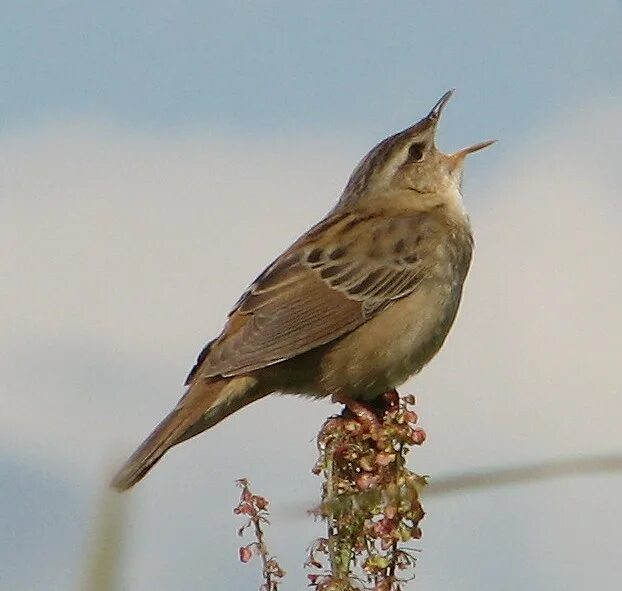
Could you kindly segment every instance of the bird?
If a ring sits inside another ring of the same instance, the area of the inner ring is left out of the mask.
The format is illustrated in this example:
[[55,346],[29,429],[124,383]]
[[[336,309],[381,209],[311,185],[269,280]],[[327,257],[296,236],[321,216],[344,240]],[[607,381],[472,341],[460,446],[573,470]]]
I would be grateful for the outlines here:
[[122,492],[138,483],[169,449],[209,429],[243,407],[272,393],[298,394],[318,398],[328,397],[354,410],[379,398],[419,372],[439,351],[456,317],[470,265],[474,244],[470,221],[461,196],[464,157],[492,144],[495,140],[484,141],[447,155],[436,148],[436,133],[441,116],[454,90],[449,90],[439,99],[429,113],[418,122],[376,144],[354,169],[336,205],[321,221],[309,229],[261,273],[233,306],[221,333],[204,347],[185,381],[186,391],[171,412],[161,421],[115,475],[110,486]]

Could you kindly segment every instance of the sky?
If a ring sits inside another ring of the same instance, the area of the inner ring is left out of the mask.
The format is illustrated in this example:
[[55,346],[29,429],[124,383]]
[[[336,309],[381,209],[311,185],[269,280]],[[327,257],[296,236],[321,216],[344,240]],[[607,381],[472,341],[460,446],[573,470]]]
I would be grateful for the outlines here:
[[[439,130],[439,147],[449,151],[492,137],[501,141],[468,161],[463,192],[478,245],[460,314],[443,351],[401,390],[415,393],[428,442],[413,453],[411,468],[435,478],[482,468],[517,466],[549,459],[580,458],[622,451],[622,393],[618,378],[622,345],[621,195],[617,162],[622,151],[622,4],[618,2],[391,2],[315,2],[310,6],[281,2],[7,2],[0,28],[0,396],[0,591],[78,588],[107,474],[176,402],[196,354],[221,328],[227,311],[258,272],[333,205],[357,161],[375,142],[420,118],[447,88],[457,88]],[[122,589],[257,588],[258,566],[237,564],[236,478],[245,476],[272,501],[271,547],[290,575],[283,589],[300,587],[306,545],[323,530],[304,514],[316,501],[320,483],[310,472],[315,456],[313,438],[325,417],[337,408],[327,403],[275,396],[248,407],[208,433],[172,451],[127,499],[129,520],[121,580]],[[622,546],[619,474],[600,474],[425,499],[416,589],[615,589]]]

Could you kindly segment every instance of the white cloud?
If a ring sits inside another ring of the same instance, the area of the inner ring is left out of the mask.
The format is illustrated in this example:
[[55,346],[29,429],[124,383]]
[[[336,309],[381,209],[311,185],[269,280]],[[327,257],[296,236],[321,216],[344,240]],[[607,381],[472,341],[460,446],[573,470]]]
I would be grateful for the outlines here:
[[[220,329],[226,311],[260,268],[331,206],[362,149],[336,140],[299,138],[279,144],[247,139],[138,137],[95,125],[60,125],[28,134],[0,137],[0,272],[4,280],[0,298],[3,410],[0,420],[0,443],[8,453],[34,463],[49,464],[92,490],[109,455],[138,441],[177,399],[183,377],[201,346]],[[432,475],[471,467],[620,449],[622,400],[618,378],[622,340],[621,208],[617,161],[622,150],[622,105],[610,104],[569,114],[530,143],[511,147],[512,159],[480,183],[482,195],[471,195],[466,171],[466,197],[477,233],[477,251],[461,314],[443,353],[407,388],[419,394],[422,421],[430,441],[415,455],[417,468]],[[318,485],[308,473],[314,454],[311,438],[331,406],[276,397],[252,406],[211,432],[170,454],[133,496],[137,514],[128,576],[132,589],[173,588],[183,566],[188,587],[235,574],[252,577],[235,563],[234,523],[229,512],[235,496],[231,481],[246,474],[275,502],[275,523],[281,515],[287,522],[274,532],[275,544],[294,572],[314,527],[285,517],[300,500],[311,503]],[[497,544],[503,524],[512,523],[514,538],[533,577],[532,588],[582,588],[570,567],[543,574],[547,563],[573,557],[593,565],[604,582],[618,567],[604,547],[620,547],[620,534],[601,519],[602,507],[617,500],[622,488],[618,477],[599,489],[599,506],[586,508],[588,489],[575,480],[570,494],[565,483],[430,502],[419,574],[427,589],[452,587],[463,576],[468,588],[479,588],[504,562],[518,589],[520,571],[510,545]],[[598,527],[590,534],[563,529],[570,503],[579,503]],[[472,552],[485,552],[488,571],[460,554],[468,542]],[[589,549],[577,550],[570,536],[588,535]],[[539,531],[537,540],[519,529],[525,523]]]

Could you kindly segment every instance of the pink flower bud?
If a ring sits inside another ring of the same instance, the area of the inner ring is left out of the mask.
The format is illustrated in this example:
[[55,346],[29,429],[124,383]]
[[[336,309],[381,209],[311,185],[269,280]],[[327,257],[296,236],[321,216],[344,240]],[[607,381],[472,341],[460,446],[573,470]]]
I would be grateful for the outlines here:
[[367,490],[373,486],[377,483],[379,477],[377,475],[373,475],[369,473],[363,473],[356,479],[356,483],[357,487],[361,490]]
[[374,586],[373,591],[391,591],[391,579],[387,578],[385,578],[381,581],[380,581]]
[[267,499],[265,497],[259,496],[253,496],[253,501],[256,507],[260,510],[264,510],[268,507],[269,503]]
[[418,416],[416,412],[412,411],[405,411],[403,416],[404,416],[405,421],[409,423],[416,423],[418,419]]
[[416,399],[414,395],[410,394],[403,397],[403,401],[408,405],[413,405],[416,403]]
[[387,506],[384,512],[385,517],[388,519],[392,520],[396,517],[397,513],[397,509],[394,505],[391,505]]
[[252,549],[248,546],[243,546],[245,547],[240,547],[239,552],[239,558],[242,563],[247,563],[252,557]]
[[386,466],[395,460],[395,454],[382,451],[384,452],[377,453],[375,463],[381,466]]
[[415,445],[419,445],[423,444],[426,439],[426,433],[423,429],[419,428],[417,428],[413,430],[413,442]]

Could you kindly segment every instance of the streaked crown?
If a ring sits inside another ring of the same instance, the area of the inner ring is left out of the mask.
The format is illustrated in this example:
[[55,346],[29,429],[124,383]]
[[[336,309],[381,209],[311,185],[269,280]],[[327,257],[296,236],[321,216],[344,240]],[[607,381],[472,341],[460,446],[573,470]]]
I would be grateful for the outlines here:
[[437,127],[444,109],[454,91],[449,89],[437,102],[426,116],[410,127],[387,138],[379,143],[363,158],[350,177],[339,201],[339,206],[353,206],[370,199],[389,198],[396,193],[411,192],[414,199],[419,194],[440,193],[459,190],[465,156],[490,145],[495,141],[486,141],[470,146],[452,154],[445,154],[438,149],[435,143]]

